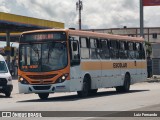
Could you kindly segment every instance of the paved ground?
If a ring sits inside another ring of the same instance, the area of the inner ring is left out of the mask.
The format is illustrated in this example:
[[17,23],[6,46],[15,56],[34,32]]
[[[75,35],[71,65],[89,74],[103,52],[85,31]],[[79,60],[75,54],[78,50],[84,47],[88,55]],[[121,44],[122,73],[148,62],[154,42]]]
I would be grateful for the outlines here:
[[[13,83],[14,87],[13,92],[11,98],[7,98],[2,94],[0,94],[0,111],[119,111],[117,112],[124,111],[160,111],[160,83],[158,82],[151,81],[149,82],[139,83],[131,86],[131,91],[128,93],[121,93],[121,94],[116,92],[115,89],[100,89],[97,95],[95,96],[89,97],[85,99],[81,99],[77,97],[76,93],[60,93],[50,94],[49,99],[44,101],[39,99],[38,95],[34,94],[18,94],[18,91],[17,80],[14,80]],[[116,119],[121,120],[128,119],[132,120],[133,119],[138,119],[143,120],[144,118],[134,118],[136,117],[128,118],[112,118],[114,117],[108,118],[102,118],[102,117],[98,119],[105,119],[103,120],[110,119],[108,120]],[[85,119],[83,120],[89,119],[98,120],[94,116],[93,117],[77,118],[57,118],[60,119],[67,119],[69,120],[74,119],[78,120]],[[108,112],[102,115],[107,117]],[[152,120],[158,120],[158,118],[154,117],[156,118],[152,118]],[[49,119],[58,119],[56,118],[46,118]],[[146,118],[144,119],[147,120],[151,118]],[[39,120],[41,118],[34,118]]]

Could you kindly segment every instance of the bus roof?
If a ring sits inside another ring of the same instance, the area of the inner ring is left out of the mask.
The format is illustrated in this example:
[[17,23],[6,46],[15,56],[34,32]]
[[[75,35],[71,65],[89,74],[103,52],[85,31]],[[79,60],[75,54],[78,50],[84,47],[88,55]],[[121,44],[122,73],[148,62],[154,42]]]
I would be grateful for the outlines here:
[[61,31],[68,32],[70,35],[79,36],[85,37],[86,36],[95,38],[93,37],[97,37],[103,39],[109,39],[118,40],[133,41],[144,42],[144,38],[140,37],[132,37],[128,36],[116,35],[104,33],[93,32],[89,31],[74,30],[66,29],[45,29],[43,30],[38,30],[23,32],[22,34],[30,33],[39,32],[46,32],[57,31]]
[[141,37],[132,37],[128,36],[116,35],[104,33],[93,32],[87,31],[72,30],[69,30],[69,34],[73,35],[77,36],[76,35],[84,36],[88,35],[87,36],[95,38],[93,37],[96,37],[104,39],[108,39],[119,40],[134,41],[140,41],[144,42],[144,39]]

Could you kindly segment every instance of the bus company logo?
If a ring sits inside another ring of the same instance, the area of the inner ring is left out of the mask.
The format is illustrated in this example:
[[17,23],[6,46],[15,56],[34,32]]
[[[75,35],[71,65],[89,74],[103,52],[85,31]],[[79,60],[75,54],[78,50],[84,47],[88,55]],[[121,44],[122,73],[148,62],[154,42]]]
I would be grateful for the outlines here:
[[113,68],[127,68],[127,63],[113,63]]
[[2,117],[12,117],[12,116],[11,112],[2,112]]

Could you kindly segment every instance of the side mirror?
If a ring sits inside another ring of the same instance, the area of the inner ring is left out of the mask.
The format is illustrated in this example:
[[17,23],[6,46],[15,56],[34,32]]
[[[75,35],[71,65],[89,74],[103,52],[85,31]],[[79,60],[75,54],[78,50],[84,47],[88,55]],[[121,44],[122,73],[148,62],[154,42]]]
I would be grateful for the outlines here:
[[77,51],[77,46],[78,48],[77,42],[74,42],[72,43],[73,51]]

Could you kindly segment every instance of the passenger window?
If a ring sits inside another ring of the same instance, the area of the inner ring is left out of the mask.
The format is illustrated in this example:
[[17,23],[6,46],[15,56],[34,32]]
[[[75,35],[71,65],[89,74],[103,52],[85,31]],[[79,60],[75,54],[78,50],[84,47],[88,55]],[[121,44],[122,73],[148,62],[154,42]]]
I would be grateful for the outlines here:
[[95,39],[91,38],[90,41],[90,53],[91,59],[99,59],[100,57],[100,51],[99,46],[100,48],[99,44],[99,40],[97,39]]
[[118,45],[119,47],[119,42],[115,40],[111,40],[110,43],[110,55],[112,59],[116,59],[119,58],[119,49]]
[[80,38],[81,48],[87,48],[87,43],[86,38]]
[[108,42],[109,44],[108,40],[101,40],[101,50],[99,51],[101,51],[100,55],[101,59],[109,59],[110,58],[109,47]]
[[119,57],[122,59],[127,59],[128,57],[127,50],[127,46],[125,41],[121,41],[120,44]]
[[80,38],[81,48],[81,58],[84,59],[89,59],[90,54],[88,44],[88,39],[86,38]]
[[141,59],[140,54],[141,50],[140,49],[140,43],[134,43],[136,44],[135,55],[136,59]]
[[135,57],[134,47],[134,43],[132,42],[128,42],[128,58],[130,59],[134,59]]
[[90,47],[93,48],[97,48],[97,43],[96,39],[90,39]]

